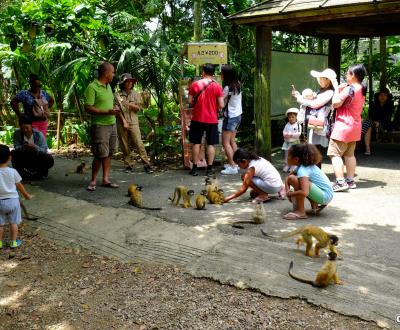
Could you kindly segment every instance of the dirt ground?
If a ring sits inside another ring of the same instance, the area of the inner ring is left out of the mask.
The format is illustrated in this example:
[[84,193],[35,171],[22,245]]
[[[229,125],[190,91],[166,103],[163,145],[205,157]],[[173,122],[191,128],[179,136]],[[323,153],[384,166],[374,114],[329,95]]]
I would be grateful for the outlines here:
[[196,279],[185,273],[180,268],[156,264],[148,264],[122,263],[87,251],[58,245],[25,225],[20,232],[24,243],[16,252],[6,249],[0,250],[0,329],[7,329],[204,329],[378,329],[374,323],[366,322],[354,317],[348,317],[316,307],[298,299],[283,299],[271,297],[249,290],[241,290],[206,279]]

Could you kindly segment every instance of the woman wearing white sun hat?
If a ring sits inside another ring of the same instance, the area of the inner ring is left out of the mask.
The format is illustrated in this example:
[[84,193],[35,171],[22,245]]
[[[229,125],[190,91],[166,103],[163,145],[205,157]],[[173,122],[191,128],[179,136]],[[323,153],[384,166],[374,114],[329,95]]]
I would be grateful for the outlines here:
[[[332,100],[335,91],[338,87],[337,76],[335,72],[331,69],[328,68],[320,72],[313,70],[310,71],[311,76],[315,77],[320,85],[320,89],[314,99],[306,99],[297,91],[293,91],[292,94],[296,99],[298,103],[309,108],[309,110],[306,115],[305,123],[305,127],[307,130],[307,125],[310,118],[316,119],[324,124],[331,110]],[[330,140],[327,138],[325,129],[317,130],[313,129],[309,134],[308,142],[318,146],[327,147]]]

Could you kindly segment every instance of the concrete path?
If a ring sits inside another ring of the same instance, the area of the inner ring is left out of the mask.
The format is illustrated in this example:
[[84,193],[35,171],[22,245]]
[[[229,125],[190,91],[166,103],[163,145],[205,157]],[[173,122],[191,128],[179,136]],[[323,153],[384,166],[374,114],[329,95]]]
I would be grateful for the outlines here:
[[[286,298],[295,297],[303,298],[310,302],[347,315],[356,315],[367,320],[373,320],[382,326],[392,328],[400,325],[395,323],[396,315],[400,315],[400,257],[398,251],[400,236],[399,206],[400,198],[400,148],[393,145],[386,145],[373,157],[360,156],[357,181],[359,188],[348,192],[337,193],[333,201],[320,216],[301,221],[289,222],[281,219],[282,213],[289,211],[290,206],[287,201],[274,200],[266,204],[267,219],[264,225],[244,225],[245,229],[235,229],[230,226],[231,221],[249,220],[254,209],[247,196],[235,202],[220,206],[208,205],[206,211],[173,207],[167,200],[176,185],[184,184],[199,192],[203,186],[203,177],[191,178],[185,171],[171,170],[149,175],[142,174],[140,166],[134,174],[124,174],[122,165],[114,162],[112,178],[122,186],[116,190],[98,187],[96,192],[86,192],[85,187],[89,174],[83,176],[69,173],[78,165],[78,160],[57,159],[55,168],[48,180],[26,188],[35,195],[33,200],[25,202],[31,213],[41,216],[38,222],[29,222],[54,239],[74,245],[79,245],[122,260],[147,261],[181,265],[194,276],[210,278],[242,288],[253,288],[270,295]],[[282,242],[274,242],[264,239],[260,232],[260,228],[275,234],[292,230],[307,223],[318,225],[340,237],[340,250],[345,258],[339,262],[339,275],[345,283],[341,286],[333,285],[326,289],[317,289],[290,279],[287,274],[289,262],[294,259],[296,273],[308,278],[313,278],[325,259],[305,258],[303,249],[298,251],[292,239]],[[143,196],[145,206],[162,206],[162,211],[143,211],[127,206],[126,188],[131,181],[144,185]],[[219,177],[221,185],[229,193],[241,185],[238,176]],[[327,163],[323,168],[332,177],[331,166]]]

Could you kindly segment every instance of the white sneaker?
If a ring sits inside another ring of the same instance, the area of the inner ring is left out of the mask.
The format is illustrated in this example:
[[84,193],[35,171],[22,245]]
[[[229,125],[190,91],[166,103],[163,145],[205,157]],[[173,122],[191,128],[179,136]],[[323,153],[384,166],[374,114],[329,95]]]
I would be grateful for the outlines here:
[[289,172],[289,166],[287,165],[286,164],[283,168],[283,172],[286,172],[284,173]]
[[[224,169],[225,169],[229,167],[231,167],[231,165],[227,163],[223,165]],[[238,171],[239,169],[239,167],[236,163],[233,167],[237,169]]]
[[230,166],[226,167],[223,171],[222,169],[221,174],[227,175],[231,175],[238,174],[238,169],[235,167]]

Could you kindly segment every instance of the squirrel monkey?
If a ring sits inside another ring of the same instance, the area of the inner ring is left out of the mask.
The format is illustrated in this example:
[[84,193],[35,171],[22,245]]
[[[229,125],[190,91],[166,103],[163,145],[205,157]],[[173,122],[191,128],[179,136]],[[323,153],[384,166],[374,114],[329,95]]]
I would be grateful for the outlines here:
[[[177,206],[182,197],[183,204],[183,207],[188,208],[186,207],[191,207],[191,206],[190,197],[194,195],[194,191],[192,190],[188,190],[188,188],[184,186],[177,186],[174,191],[174,193],[173,198],[169,197],[173,204],[175,202],[176,207]],[[189,197],[189,204],[190,206],[187,206],[187,200]]]
[[195,206],[197,210],[203,210],[205,209],[206,201],[207,191],[203,189],[199,195],[197,195],[195,202],[196,205]]
[[314,281],[308,280],[295,275],[292,272],[293,265],[293,261],[290,262],[288,273],[290,277],[294,279],[303,283],[310,284],[315,287],[321,287],[319,288],[327,287],[332,281],[336,284],[342,284],[342,283],[337,273],[337,265],[336,261],[337,254],[333,252],[329,252],[327,260],[318,272]]
[[183,196],[183,202],[182,206],[183,208],[187,208],[192,207],[191,200],[192,196],[194,195],[194,191],[192,190],[188,190]]
[[206,177],[205,182],[205,187],[207,191],[207,199],[210,200],[209,196],[211,192],[219,190],[218,189],[219,183],[215,175],[211,178],[212,177]]
[[154,208],[146,207],[142,205],[142,196],[141,194],[142,186],[134,184],[131,184],[128,188],[128,195],[130,198],[129,204],[141,209],[152,210],[161,210],[161,208]]
[[86,168],[86,164],[83,160],[80,165],[77,166],[76,171],[77,174],[84,174],[84,172]]
[[84,174],[84,172],[86,168],[86,164],[83,160],[80,165],[77,166],[75,171],[73,172],[71,171],[70,173],[66,173],[65,176],[68,176],[70,174]]
[[277,237],[272,236],[265,232],[261,229],[262,234],[270,238],[278,239],[282,239],[297,235],[300,235],[296,242],[298,248],[301,243],[306,243],[306,256],[311,257],[311,251],[313,243],[312,240],[313,237],[318,241],[315,246],[315,257],[319,257],[319,253],[321,248],[328,247],[330,251],[335,253],[336,255],[340,255],[339,254],[336,248],[339,239],[336,235],[332,235],[327,233],[321,228],[316,226],[310,225],[305,225],[293,231],[281,236]]
[[219,190],[216,190],[208,192],[207,196],[207,200],[208,198],[210,204],[223,204],[224,199],[221,199],[221,192],[220,194]]
[[242,229],[244,229],[244,227],[239,225],[242,224],[261,224],[265,222],[266,213],[264,208],[263,203],[259,202],[261,203],[257,203],[255,207],[255,210],[252,216],[252,221],[238,221],[233,223],[232,226],[232,227]]

